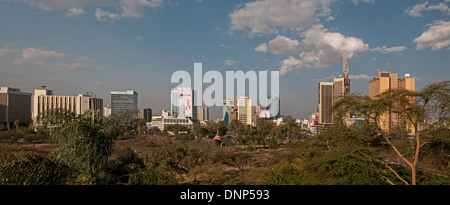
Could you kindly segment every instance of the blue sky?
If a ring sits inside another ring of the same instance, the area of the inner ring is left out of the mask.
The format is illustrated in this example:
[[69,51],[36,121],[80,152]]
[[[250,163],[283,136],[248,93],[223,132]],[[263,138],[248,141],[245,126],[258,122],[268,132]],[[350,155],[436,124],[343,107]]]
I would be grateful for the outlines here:
[[[28,93],[43,85],[62,95],[73,95],[90,91],[104,99],[105,106],[110,100],[110,91],[131,89],[139,92],[139,108],[150,107],[158,115],[163,108],[169,109],[170,89],[178,85],[169,83],[172,73],[180,69],[193,73],[193,62],[203,62],[203,72],[210,70],[224,71],[273,70],[280,71],[281,114],[290,115],[296,118],[307,118],[317,105],[317,84],[321,81],[330,81],[342,73],[341,53],[347,52],[351,78],[351,91],[368,95],[369,80],[377,75],[377,69],[386,70],[390,58],[392,71],[402,76],[407,72],[416,78],[416,89],[420,90],[428,84],[438,80],[449,80],[450,57],[450,0],[395,0],[261,0],[241,1],[219,0],[32,0],[1,0],[0,8],[0,85],[20,88]],[[215,120],[221,116],[221,108],[213,108],[210,117]]]

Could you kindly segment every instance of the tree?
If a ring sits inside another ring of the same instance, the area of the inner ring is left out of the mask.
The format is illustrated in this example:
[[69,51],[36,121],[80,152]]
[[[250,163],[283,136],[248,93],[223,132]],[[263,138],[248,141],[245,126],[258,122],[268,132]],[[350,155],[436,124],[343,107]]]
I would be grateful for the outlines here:
[[[411,170],[411,178],[410,182],[413,186],[417,184],[417,170],[421,149],[426,145],[430,144],[430,141],[422,141],[427,139],[421,136],[427,132],[438,124],[448,133],[448,127],[450,116],[450,81],[441,81],[429,85],[421,91],[410,91],[402,89],[389,90],[383,93],[375,99],[371,99],[365,96],[347,96],[336,103],[334,107],[335,115],[335,122],[342,124],[345,114],[351,111],[364,118],[368,123],[373,124],[378,134],[387,142],[394,152]],[[393,130],[395,130],[394,126],[402,126],[413,131],[414,150],[410,156],[405,155],[392,140]],[[380,120],[383,116],[389,115],[389,129],[385,128]],[[394,115],[401,123],[396,125],[391,123],[391,115]],[[402,183],[409,184],[407,181],[402,179]],[[390,169],[396,175],[401,178],[394,170]]]

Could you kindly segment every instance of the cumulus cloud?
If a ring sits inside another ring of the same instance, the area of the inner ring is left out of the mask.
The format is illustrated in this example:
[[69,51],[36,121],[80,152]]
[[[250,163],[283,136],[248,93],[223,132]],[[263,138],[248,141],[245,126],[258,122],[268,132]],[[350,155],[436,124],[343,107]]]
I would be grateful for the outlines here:
[[358,58],[358,53],[364,52],[368,50],[369,46],[361,39],[355,37],[349,36],[344,36],[343,34],[336,32],[330,32],[326,29],[320,24],[318,24],[313,26],[303,34],[304,38],[301,42],[300,48],[301,52],[299,55],[305,64],[312,65],[317,68],[322,68],[333,65],[342,61],[342,53],[346,53],[348,60],[353,60]]
[[435,22],[429,25],[428,24],[429,28],[418,37],[413,40],[414,43],[416,43],[416,50],[421,50],[429,47],[433,50],[439,50],[450,46],[450,22],[448,21],[435,21]]
[[268,45],[271,53],[276,54],[287,54],[298,53],[300,48],[300,42],[297,40],[286,37],[285,36],[277,35],[278,36],[274,39],[268,42]]
[[165,2],[162,0],[120,0],[121,13],[113,13],[97,8],[96,11],[95,15],[98,21],[105,22],[109,20],[113,22],[122,18],[141,18],[145,15],[146,9],[146,8],[150,8],[155,9],[162,6]]
[[69,9],[68,9],[66,13],[66,16],[71,17],[79,16],[84,14],[84,9],[82,8],[73,7]]
[[312,25],[319,17],[327,17],[331,13],[330,4],[336,0],[261,0],[247,3],[241,8],[237,8],[229,15],[231,19],[231,30],[244,30],[248,31],[249,37],[260,34],[278,33],[280,29],[287,29],[296,31],[300,31],[305,29]]
[[294,70],[298,70],[303,66],[303,62],[302,61],[291,56],[288,57],[288,58],[281,61],[280,74],[281,76],[286,74]]
[[258,45],[254,50],[257,52],[268,52],[268,47],[266,43],[261,43],[263,44]]
[[[429,5],[429,3],[427,0],[426,2],[417,4],[411,8],[409,6],[408,9],[404,12],[413,17],[422,17],[422,12],[425,11],[438,10],[442,12],[443,14],[450,15],[450,10],[449,6],[445,3],[440,3],[432,5]],[[445,2],[450,2],[446,0]]]

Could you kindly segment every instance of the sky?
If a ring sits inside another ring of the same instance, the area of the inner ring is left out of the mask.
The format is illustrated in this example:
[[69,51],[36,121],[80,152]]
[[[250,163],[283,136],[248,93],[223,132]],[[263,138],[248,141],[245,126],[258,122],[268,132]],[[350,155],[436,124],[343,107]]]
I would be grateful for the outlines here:
[[[432,82],[450,79],[450,0],[252,0],[248,1],[228,0],[0,0],[0,86],[15,87],[30,93],[44,84],[57,95],[76,95],[80,93],[91,92],[104,99],[104,105],[110,104],[110,92],[116,90],[136,90],[139,94],[139,108],[152,108],[154,114],[160,114],[162,109],[170,110],[170,89],[179,85],[171,83],[171,77],[174,72],[183,70],[193,74],[194,62],[202,62],[204,73],[210,70],[220,71],[225,77],[225,71],[280,71],[281,114],[308,120],[308,115],[314,112],[318,102],[318,82],[330,81],[342,74],[342,53],[346,52],[351,80],[351,93],[369,95],[369,81],[377,75],[377,70],[389,70],[402,76],[407,73],[416,78],[416,90],[420,90]],[[213,107],[210,111],[210,120],[221,118],[221,107]],[[202,88],[206,88],[211,84],[204,84]]]

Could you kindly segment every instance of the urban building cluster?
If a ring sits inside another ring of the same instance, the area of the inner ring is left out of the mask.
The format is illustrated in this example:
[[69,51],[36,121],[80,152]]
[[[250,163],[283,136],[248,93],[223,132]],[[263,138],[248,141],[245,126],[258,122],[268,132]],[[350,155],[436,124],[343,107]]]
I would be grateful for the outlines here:
[[[205,106],[195,106],[196,91],[190,87],[177,87],[170,90],[170,110],[163,109],[160,115],[153,115],[151,108],[138,108],[138,92],[131,90],[110,92],[111,103],[103,107],[103,100],[92,93],[79,94],[75,96],[54,95],[52,90],[43,87],[35,89],[33,94],[24,92],[17,88],[1,87],[0,92],[0,125],[9,128],[17,121],[29,121],[34,119],[41,113],[51,109],[63,109],[78,114],[82,114],[89,110],[97,112],[103,116],[108,117],[124,110],[133,110],[138,112],[137,117],[145,119],[148,128],[157,127],[162,130],[171,125],[178,124],[192,129],[194,123],[205,124],[209,120],[209,108]],[[313,113],[309,115],[309,119],[298,119],[297,122],[302,129],[310,130],[314,134],[320,133],[324,129],[333,124],[333,105],[343,97],[350,94],[350,86],[349,69],[345,54],[343,54],[343,75],[334,78],[332,82],[318,82],[318,105]],[[272,97],[268,98],[268,106],[252,105],[252,100],[247,96],[241,96],[231,99],[227,98],[223,99],[222,119],[218,119],[229,125],[234,119],[248,125],[257,126],[257,119],[262,118],[273,122],[279,125],[283,120],[280,110],[280,97]],[[378,76],[369,82],[370,98],[375,98],[387,90],[400,88],[415,91],[415,79],[408,74],[403,78],[399,78],[397,73],[391,73],[387,71],[378,71]],[[388,129],[392,123],[404,123],[403,117],[398,114],[386,113],[380,119],[379,123],[384,129]],[[350,125],[362,119],[348,112],[346,123]],[[411,129],[415,129],[410,125],[406,126]]]

